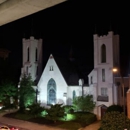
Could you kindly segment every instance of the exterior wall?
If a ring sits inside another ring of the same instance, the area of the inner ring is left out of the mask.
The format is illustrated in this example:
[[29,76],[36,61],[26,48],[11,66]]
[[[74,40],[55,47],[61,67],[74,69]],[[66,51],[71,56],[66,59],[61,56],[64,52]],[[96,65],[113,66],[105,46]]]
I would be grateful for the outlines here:
[[130,99],[130,88],[127,93],[127,115],[130,120],[130,101],[129,103]]
[[68,105],[72,105],[73,97],[73,91],[75,91],[76,95],[74,96],[81,96],[82,94],[82,90],[81,86],[69,86],[67,92],[67,103]]
[[[125,101],[125,107],[127,104],[127,91],[129,88],[129,77],[122,77],[123,78],[123,82],[122,83],[121,77],[116,77],[115,78],[115,84],[117,88],[117,94],[118,92],[117,98],[117,100],[118,98],[117,103],[122,106],[124,105],[123,102],[123,93],[122,89],[124,88],[122,88],[124,85],[125,93],[124,99]],[[120,83],[119,85],[117,84]]]
[[[107,107],[113,104],[116,104],[117,102],[117,88],[118,87],[114,86],[114,75],[112,70],[115,66],[118,67],[119,67],[119,36],[114,34],[112,31],[109,31],[107,35],[99,36],[96,33],[93,37],[94,43],[94,68],[90,74],[88,76],[89,80],[90,92],[91,93],[94,95],[94,101],[96,101],[96,107],[94,111],[95,115],[96,113],[99,119],[101,116],[101,105],[107,106]],[[104,44],[106,48],[106,62],[102,63],[101,60],[101,46]],[[98,97],[103,97],[101,94],[101,88],[107,88],[107,95],[108,99],[107,101],[99,100]],[[105,71],[105,81],[102,81],[102,69],[106,70]],[[91,81],[91,76],[93,79],[93,81]]]
[[[67,88],[68,86],[59,69],[54,59],[55,58],[49,58],[49,59],[43,72],[38,84],[38,88],[40,92],[39,97],[40,101],[43,106],[46,106],[47,102],[47,86],[48,82],[51,78],[55,80],[54,81],[56,82],[56,95],[57,103],[63,103],[64,105],[68,102],[65,100],[67,100],[65,96],[63,95],[67,93]],[[50,71],[50,67],[53,66],[53,71]]]
[[[28,75],[29,73],[32,77],[32,79],[33,81],[39,78],[41,74],[42,68],[42,39],[36,40],[38,39],[33,39],[35,38],[31,36],[30,39],[27,39],[23,38],[23,66],[21,70],[21,75],[25,73],[26,74]],[[27,49],[29,48],[29,62],[28,59],[28,53]],[[37,62],[36,59],[36,47],[37,49]],[[38,70],[38,74],[37,72]]]

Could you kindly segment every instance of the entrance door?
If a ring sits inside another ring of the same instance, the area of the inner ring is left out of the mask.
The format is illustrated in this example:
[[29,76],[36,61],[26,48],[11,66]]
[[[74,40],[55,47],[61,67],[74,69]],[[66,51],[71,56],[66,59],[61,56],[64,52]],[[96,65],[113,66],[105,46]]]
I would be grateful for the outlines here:
[[105,114],[107,109],[107,106],[103,105],[101,108],[101,120],[102,118]]

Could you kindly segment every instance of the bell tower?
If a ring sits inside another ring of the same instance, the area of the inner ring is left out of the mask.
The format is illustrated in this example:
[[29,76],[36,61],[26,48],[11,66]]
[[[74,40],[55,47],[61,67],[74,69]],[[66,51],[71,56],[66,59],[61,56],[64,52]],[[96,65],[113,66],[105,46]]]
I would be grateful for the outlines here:
[[24,74],[29,75],[31,75],[32,79],[32,80],[37,82],[39,79],[41,75],[42,69],[42,39],[36,39],[32,36],[28,39],[23,38],[22,42],[23,46],[23,59],[22,63],[21,76]]

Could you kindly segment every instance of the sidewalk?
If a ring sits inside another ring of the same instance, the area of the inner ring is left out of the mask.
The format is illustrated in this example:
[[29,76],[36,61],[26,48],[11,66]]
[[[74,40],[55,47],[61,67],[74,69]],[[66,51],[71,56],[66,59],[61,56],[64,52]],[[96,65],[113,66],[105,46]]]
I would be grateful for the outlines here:
[[98,121],[90,125],[85,127],[86,128],[79,129],[82,130],[98,130],[100,127],[100,121]]
[[[4,113],[0,113],[0,121],[1,123],[9,125],[16,126],[19,128],[30,130],[39,130],[37,129],[41,130],[39,129],[46,130],[67,130],[65,129],[64,129],[53,127],[48,126],[39,124],[26,121],[16,119],[4,117],[3,116]],[[100,121],[97,121],[97,122],[85,127],[86,128],[82,128],[78,130],[98,130],[99,127],[100,129]],[[6,111],[5,113],[7,113]]]

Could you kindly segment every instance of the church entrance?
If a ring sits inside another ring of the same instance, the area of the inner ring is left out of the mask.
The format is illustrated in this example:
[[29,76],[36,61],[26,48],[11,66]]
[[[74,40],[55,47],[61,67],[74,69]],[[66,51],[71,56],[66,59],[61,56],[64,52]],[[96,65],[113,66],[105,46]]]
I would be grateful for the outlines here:
[[102,119],[106,112],[107,108],[107,106],[103,105],[101,107],[101,119]]

